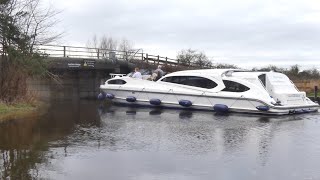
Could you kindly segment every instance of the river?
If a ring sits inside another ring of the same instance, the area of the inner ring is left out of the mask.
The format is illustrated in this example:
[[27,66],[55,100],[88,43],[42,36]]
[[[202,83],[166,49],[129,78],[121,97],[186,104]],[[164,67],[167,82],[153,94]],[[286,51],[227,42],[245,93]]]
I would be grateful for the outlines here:
[[13,120],[0,124],[0,179],[58,179],[83,180],[88,179],[100,180],[108,179],[117,180],[124,179],[141,180],[165,179],[180,180],[244,179],[248,180],[263,179],[298,179],[320,179],[320,117],[318,113],[284,116],[263,116],[242,114],[217,115],[212,112],[202,111],[192,111],[165,109],[139,108],[125,107],[103,104],[93,100],[87,100],[59,101],[51,101],[49,111],[45,114],[37,117]]

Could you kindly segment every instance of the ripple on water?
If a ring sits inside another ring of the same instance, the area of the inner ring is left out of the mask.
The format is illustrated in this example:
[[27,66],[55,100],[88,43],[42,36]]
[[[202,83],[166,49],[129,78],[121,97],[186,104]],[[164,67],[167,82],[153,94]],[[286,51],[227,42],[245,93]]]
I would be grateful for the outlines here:
[[195,111],[160,109],[120,107],[116,106],[100,107],[95,101],[81,101],[80,103],[60,102],[51,106],[50,113],[31,123],[27,124],[22,121],[0,125],[0,151],[5,158],[0,159],[0,176],[4,179],[15,173],[21,177],[64,179],[173,179],[210,179],[214,177],[218,179],[289,179],[320,178],[318,168],[320,164],[320,122],[319,113],[288,116],[264,116],[241,114],[218,115],[207,111]]

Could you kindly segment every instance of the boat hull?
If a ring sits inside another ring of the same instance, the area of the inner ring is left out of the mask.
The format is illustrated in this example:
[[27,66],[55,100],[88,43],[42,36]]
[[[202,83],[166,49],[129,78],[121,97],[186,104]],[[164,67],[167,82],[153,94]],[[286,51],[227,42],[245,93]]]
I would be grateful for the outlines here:
[[[202,94],[204,95],[179,94],[175,93],[146,92],[142,91],[135,91],[127,90],[100,89],[106,94],[111,94],[115,96],[111,100],[116,103],[125,104],[133,106],[145,106],[167,108],[174,108],[202,110],[217,111],[217,108],[213,108],[219,104],[228,108],[218,112],[236,112],[243,113],[266,114],[276,115],[295,114],[302,113],[317,112],[319,107],[318,105],[310,104],[297,105],[285,106],[275,106],[267,103],[260,100],[251,98],[247,98],[243,96],[235,97],[225,97]],[[149,101],[152,99],[156,99],[161,101],[160,105],[155,105]],[[189,101],[193,104],[189,106],[181,105],[180,101]],[[131,100],[133,96],[135,101],[128,100],[128,96]]]

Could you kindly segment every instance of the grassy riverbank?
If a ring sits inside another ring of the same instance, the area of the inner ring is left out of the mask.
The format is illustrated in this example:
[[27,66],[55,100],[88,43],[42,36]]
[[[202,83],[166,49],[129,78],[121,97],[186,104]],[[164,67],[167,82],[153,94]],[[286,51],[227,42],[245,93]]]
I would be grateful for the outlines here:
[[[315,93],[313,92],[309,93],[307,93],[307,96],[310,97],[314,97],[315,95]],[[317,97],[320,97],[320,92],[318,92],[317,95]]]
[[14,119],[21,118],[34,115],[37,111],[39,109],[39,105],[38,105],[35,103],[30,104],[26,103],[20,103],[9,105],[2,103],[0,103],[0,122],[5,121],[10,119]]

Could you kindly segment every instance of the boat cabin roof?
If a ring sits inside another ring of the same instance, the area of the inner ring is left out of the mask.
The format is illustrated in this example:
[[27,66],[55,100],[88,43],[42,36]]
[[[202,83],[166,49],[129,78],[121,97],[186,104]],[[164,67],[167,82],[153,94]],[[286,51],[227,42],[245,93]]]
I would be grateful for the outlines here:
[[202,69],[200,70],[189,70],[179,71],[167,74],[165,77],[176,76],[209,76],[220,77],[224,76],[235,77],[257,77],[262,74],[280,74],[282,73],[272,72],[257,72],[240,69]]

